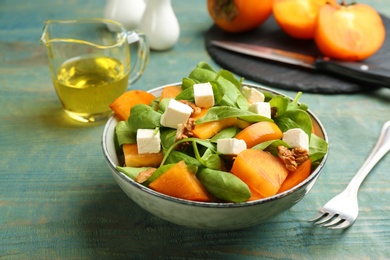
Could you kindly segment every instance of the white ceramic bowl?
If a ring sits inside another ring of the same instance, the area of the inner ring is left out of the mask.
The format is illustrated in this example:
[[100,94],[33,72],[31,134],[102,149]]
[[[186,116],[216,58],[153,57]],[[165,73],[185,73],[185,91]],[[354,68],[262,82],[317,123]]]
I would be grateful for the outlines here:
[[[259,224],[287,210],[303,198],[308,193],[315,183],[327,159],[327,153],[323,158],[319,165],[311,175],[303,182],[291,189],[271,197],[259,200],[242,203],[210,203],[189,201],[168,196],[154,191],[134,181],[122,173],[116,170],[116,167],[119,163],[114,144],[114,130],[118,120],[113,116],[108,121],[105,126],[102,137],[102,147],[104,155],[116,181],[124,192],[136,203],[144,209],[161,218],[179,225],[195,228],[225,230],[230,230],[244,228]],[[313,113],[308,111],[312,119],[314,126],[322,133],[322,137],[328,142],[328,138],[324,127]],[[279,95],[281,94],[270,89],[250,84],[243,84],[247,86],[253,87]],[[165,86],[148,91],[158,97]],[[180,83],[176,83],[171,85],[180,85]]]

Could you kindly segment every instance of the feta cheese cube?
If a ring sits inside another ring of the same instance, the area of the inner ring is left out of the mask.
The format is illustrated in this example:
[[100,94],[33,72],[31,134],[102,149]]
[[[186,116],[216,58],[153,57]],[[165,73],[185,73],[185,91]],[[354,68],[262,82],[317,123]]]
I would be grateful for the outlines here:
[[241,90],[244,96],[247,100],[249,103],[260,102],[264,102],[265,98],[264,94],[260,92],[260,91],[255,88],[244,86],[243,86]]
[[204,108],[208,108],[214,106],[214,95],[213,90],[211,85],[208,81],[207,83],[194,84],[193,88],[194,90],[194,94],[195,104],[199,107]]
[[178,124],[181,124],[186,123],[192,112],[193,111],[191,107],[176,100],[172,99],[171,99],[165,111],[162,115],[160,121],[161,125],[172,128],[177,129]]
[[138,129],[137,132],[137,143],[138,153],[140,154],[155,153],[159,153],[161,149],[161,143],[160,134],[159,130],[155,135],[155,130],[153,129]]
[[247,149],[247,146],[244,140],[242,140],[234,138],[222,138],[217,140],[217,152],[221,154],[233,155],[237,155],[238,154],[242,151]]
[[290,147],[295,148],[300,147],[306,149],[308,152],[309,150],[309,138],[308,136],[302,129],[298,128],[292,128],[294,129],[289,129],[289,130],[283,133],[283,137],[282,140],[287,143]]
[[259,115],[269,118],[271,118],[271,107],[269,102],[253,102],[248,108],[248,110]]

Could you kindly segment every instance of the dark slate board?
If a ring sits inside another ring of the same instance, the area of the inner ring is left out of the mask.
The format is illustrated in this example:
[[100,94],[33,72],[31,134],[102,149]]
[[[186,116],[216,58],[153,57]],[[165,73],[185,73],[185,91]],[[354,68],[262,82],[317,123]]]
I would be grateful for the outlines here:
[[[353,93],[376,90],[378,87],[370,85],[366,85],[321,72],[280,63],[249,56],[228,51],[211,45],[209,41],[216,40],[220,40],[237,41],[261,45],[314,56],[321,56],[313,40],[300,40],[292,38],[283,32],[277,24],[272,15],[267,21],[256,29],[250,32],[235,34],[228,33],[223,31],[214,25],[206,32],[205,41],[207,51],[215,62],[225,69],[229,70],[246,79],[268,86],[282,89],[315,93],[334,94],[349,93]],[[390,41],[387,37],[382,47],[375,54],[364,61],[369,65],[375,65],[390,69]],[[386,29],[386,35],[390,36],[390,20],[383,16],[381,16]]]

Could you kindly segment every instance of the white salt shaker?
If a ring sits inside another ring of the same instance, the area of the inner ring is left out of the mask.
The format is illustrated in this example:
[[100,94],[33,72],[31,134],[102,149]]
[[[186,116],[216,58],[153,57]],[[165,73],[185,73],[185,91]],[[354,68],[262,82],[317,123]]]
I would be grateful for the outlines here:
[[104,12],[104,18],[109,19],[116,21],[120,23],[128,30],[133,30],[138,28],[146,7],[146,4],[144,0],[108,0],[105,7]]
[[146,0],[146,7],[145,11],[141,20],[139,29],[147,35],[150,45],[151,49],[160,51],[170,49],[178,41],[180,34],[180,29],[178,21],[171,4],[171,0]]

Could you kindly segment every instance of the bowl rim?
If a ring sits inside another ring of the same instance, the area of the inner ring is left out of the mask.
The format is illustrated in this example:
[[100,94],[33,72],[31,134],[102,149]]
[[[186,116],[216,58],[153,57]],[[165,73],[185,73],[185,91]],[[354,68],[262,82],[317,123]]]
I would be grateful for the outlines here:
[[[108,133],[112,128],[112,124],[119,120],[113,114],[105,124],[102,135],[101,144],[104,156],[114,174],[115,174],[127,183],[135,188],[155,197],[172,202],[190,206],[194,206],[208,208],[237,208],[257,205],[276,200],[285,197],[311,182],[314,179],[318,177],[328,158],[329,151],[325,154],[317,168],[302,182],[290,189],[269,197],[257,200],[236,203],[222,202],[203,202],[193,201],[177,198],[157,192],[133,180],[125,174],[116,169],[116,165],[109,156],[109,150],[107,144]],[[290,98],[291,101],[292,98],[282,93],[261,85],[244,82],[242,82],[242,86],[254,87],[271,93],[277,95],[281,95]],[[322,132],[324,140],[329,144],[329,141],[327,133],[321,121],[313,113],[309,108],[307,111],[312,118],[316,121]],[[168,84],[148,90],[147,92],[152,93],[158,92],[168,86],[181,86],[182,82],[178,82],[176,83]]]

